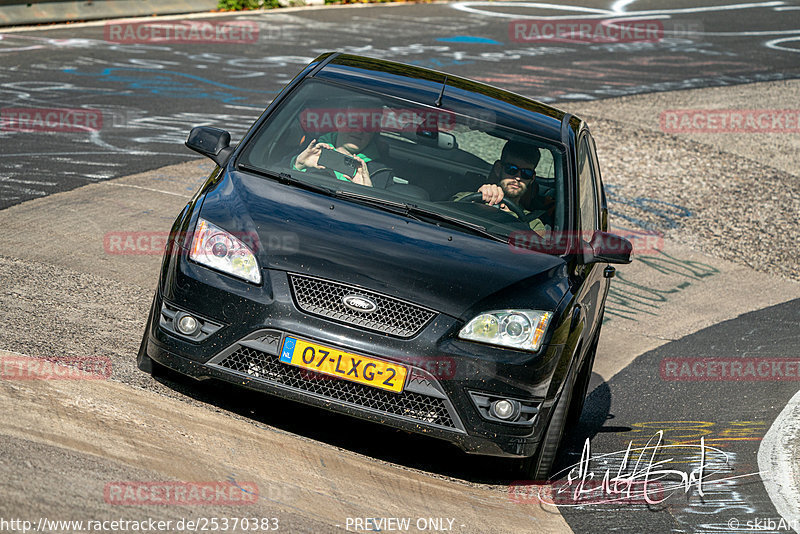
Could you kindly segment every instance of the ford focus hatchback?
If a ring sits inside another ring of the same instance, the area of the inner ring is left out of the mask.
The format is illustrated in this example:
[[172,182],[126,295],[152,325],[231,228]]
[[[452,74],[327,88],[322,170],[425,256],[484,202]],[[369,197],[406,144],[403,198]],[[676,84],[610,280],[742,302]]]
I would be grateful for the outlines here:
[[563,434],[579,417],[587,390],[614,263],[630,262],[630,242],[608,233],[607,209],[594,142],[586,124],[575,116],[501,89],[418,67],[332,52],[315,59],[277,96],[236,147],[225,130],[207,127],[193,128],[186,145],[216,161],[217,167],[175,220],[138,358],[138,368],[151,373],[166,367],[198,379],[212,378],[394,427],[447,440],[469,453],[522,458],[531,478],[547,479]]

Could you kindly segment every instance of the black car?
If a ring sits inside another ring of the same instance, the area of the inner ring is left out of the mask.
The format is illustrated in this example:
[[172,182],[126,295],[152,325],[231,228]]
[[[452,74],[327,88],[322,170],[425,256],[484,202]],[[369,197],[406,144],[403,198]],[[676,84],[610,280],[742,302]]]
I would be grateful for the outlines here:
[[[152,373],[164,366],[198,379],[212,378],[391,426],[448,440],[469,453],[524,458],[528,476],[541,481],[549,475],[563,432],[581,413],[596,350],[613,263],[630,263],[631,243],[609,233],[605,198],[593,140],[586,124],[573,115],[498,88],[414,66],[331,52],[312,61],[273,101],[235,148],[226,131],[208,127],[193,128],[186,145],[216,161],[217,167],[175,220],[137,361],[140,369]],[[506,195],[500,202],[490,196],[500,189]]]

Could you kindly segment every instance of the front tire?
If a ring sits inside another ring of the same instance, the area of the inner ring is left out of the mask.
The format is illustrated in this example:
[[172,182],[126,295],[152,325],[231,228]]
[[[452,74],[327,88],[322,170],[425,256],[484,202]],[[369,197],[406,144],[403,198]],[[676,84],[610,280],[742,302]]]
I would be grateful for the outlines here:
[[155,378],[162,375],[165,368],[147,355],[147,346],[150,326],[153,320],[155,309],[156,299],[154,297],[145,327],[143,337],[137,355],[136,363],[138,369],[150,375]]
[[574,389],[574,397],[567,416],[567,425],[574,426],[578,424],[584,407],[592,372],[599,340],[600,329],[598,326],[598,330],[586,355],[585,360],[577,377]]
[[161,365],[156,362],[148,356],[141,353],[137,355],[137,365],[138,369],[152,376],[152,377],[156,377],[160,375],[162,369]]
[[549,423],[544,433],[539,449],[535,455],[523,461],[523,470],[525,475],[535,483],[544,483],[548,481],[561,443],[564,431],[567,425],[568,416],[572,402],[573,381],[571,372],[565,384],[561,395],[555,407]]

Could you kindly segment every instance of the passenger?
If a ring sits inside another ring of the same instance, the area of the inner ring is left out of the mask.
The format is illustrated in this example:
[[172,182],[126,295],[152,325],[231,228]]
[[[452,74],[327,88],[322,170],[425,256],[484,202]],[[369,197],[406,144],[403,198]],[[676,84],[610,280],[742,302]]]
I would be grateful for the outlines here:
[[[361,160],[361,166],[356,171],[353,177],[332,169],[328,170],[335,178],[367,186],[377,185],[381,187],[386,184],[373,184],[370,168],[374,174],[379,168],[382,172],[388,168],[378,162],[379,154],[377,134],[379,128],[366,127],[360,130],[352,128],[342,128],[335,132],[323,134],[317,139],[313,139],[302,152],[291,160],[291,169],[304,172],[309,168],[325,170],[326,168],[317,162],[324,149],[334,149],[341,153]],[[381,110],[382,106],[380,101],[363,99],[351,102],[344,110],[355,110],[359,112]]]
[[338,171],[331,170],[337,179],[349,181],[360,185],[373,186],[367,164],[374,159],[367,154],[371,152],[369,145],[374,134],[370,132],[355,133],[351,132],[335,132],[321,135],[318,141],[314,138],[305,149],[295,157],[292,163],[292,169],[305,172],[309,168],[324,170],[326,168],[318,164],[318,160],[324,149],[334,149],[346,155],[357,158],[361,161],[361,166],[356,171],[354,176],[349,176]]
[[[532,213],[525,208],[530,205],[534,181],[536,177],[535,169],[539,162],[541,155],[538,146],[516,141],[508,141],[502,149],[501,158],[495,162],[488,178],[494,183],[487,183],[478,188],[478,192],[482,193],[483,201],[490,205],[497,205],[500,209],[508,212],[517,217],[517,215],[500,202],[505,198],[514,202],[524,211],[526,215]],[[530,228],[542,236],[546,235],[548,228],[541,219],[535,218],[527,222]],[[459,200],[473,192],[463,192],[455,195],[452,200]]]

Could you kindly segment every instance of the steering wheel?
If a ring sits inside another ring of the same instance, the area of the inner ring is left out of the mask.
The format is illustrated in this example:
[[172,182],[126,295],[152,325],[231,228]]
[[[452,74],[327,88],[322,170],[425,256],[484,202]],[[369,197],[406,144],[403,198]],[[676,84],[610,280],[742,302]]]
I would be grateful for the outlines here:
[[377,166],[377,168],[369,168],[369,162],[368,164],[368,168],[373,187],[381,189],[385,189],[392,183],[392,179],[394,175],[394,169],[386,166]]
[[[523,220],[526,216],[526,215],[522,208],[514,202],[507,198],[503,198],[500,202],[500,204],[505,204],[508,209],[516,215],[519,219]],[[456,202],[473,202],[477,200],[483,201],[483,196],[481,192],[475,192],[461,198]]]
[[[384,166],[380,166],[373,169],[369,169],[370,179],[372,181],[373,187],[380,189],[385,189],[391,182],[391,180],[394,175],[394,171],[392,168]],[[307,167],[305,171],[329,178],[334,178],[333,170],[325,168],[321,169],[312,167]]]

